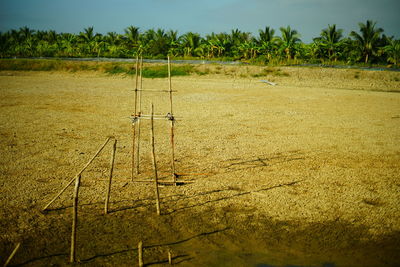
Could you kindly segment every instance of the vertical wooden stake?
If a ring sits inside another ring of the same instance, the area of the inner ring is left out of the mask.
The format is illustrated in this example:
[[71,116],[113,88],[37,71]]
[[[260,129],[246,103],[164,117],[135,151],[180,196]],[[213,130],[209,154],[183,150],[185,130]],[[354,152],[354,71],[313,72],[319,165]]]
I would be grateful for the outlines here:
[[[135,160],[135,149],[136,131],[136,121],[132,122],[132,158],[131,177],[132,181],[134,180]],[[136,116],[135,114],[133,119],[136,120]]]
[[155,151],[154,130],[154,107],[152,103],[151,106],[151,140],[152,152],[151,154],[153,162],[154,173],[155,179],[155,188],[156,200],[156,204],[157,214],[160,215],[160,204],[159,197],[158,178],[157,168]]
[[117,140],[115,139],[113,144],[111,156],[110,162],[110,166],[109,179],[106,194],[105,205],[105,209],[104,211],[106,215],[108,212],[109,201],[111,188],[112,179],[114,166],[115,157]]
[[[139,63],[138,54],[136,57],[136,63],[135,78],[135,90],[137,93],[138,85],[138,73]],[[136,109],[136,101],[135,102],[135,111]],[[134,99],[136,100],[136,98]]]
[[176,181],[175,162],[175,156],[174,137],[174,124],[173,109],[172,92],[171,73],[171,67],[170,58],[168,55],[168,68],[169,88],[170,106],[171,122],[171,169],[173,182],[176,187]]
[[[135,82],[135,86],[134,105],[134,115],[133,113],[134,119],[135,119],[137,115],[137,107],[138,87],[138,79],[139,63],[139,59],[137,55],[136,59],[136,63]],[[136,130],[136,125],[135,120],[132,124],[132,134],[133,132],[132,141],[132,176],[131,174],[132,182],[134,179],[135,159],[135,150]]]
[[138,95],[138,100],[139,104],[138,115],[139,119],[137,123],[138,131],[137,136],[136,159],[137,157],[136,164],[137,162],[136,169],[136,174],[139,174],[140,172],[139,165],[140,167],[140,138],[141,130],[140,126],[141,126],[140,118],[142,107],[142,96],[143,80],[142,75],[143,61],[143,57],[141,57],[140,64],[140,89]]
[[171,266],[172,264],[172,253],[170,249],[168,251],[168,261]]
[[72,230],[71,237],[71,244],[70,259],[70,263],[71,263],[75,262],[76,258],[76,252],[75,254],[76,244],[76,234],[78,219],[78,199],[79,189],[80,185],[81,175],[79,175],[76,177],[74,193],[73,212]]
[[144,266],[143,257],[143,244],[141,240],[138,244],[138,263],[139,267],[143,267]]
[[5,267],[8,266],[8,265],[11,261],[12,259],[15,255],[19,248],[21,244],[22,243],[18,243],[10,255],[7,259],[3,266]]

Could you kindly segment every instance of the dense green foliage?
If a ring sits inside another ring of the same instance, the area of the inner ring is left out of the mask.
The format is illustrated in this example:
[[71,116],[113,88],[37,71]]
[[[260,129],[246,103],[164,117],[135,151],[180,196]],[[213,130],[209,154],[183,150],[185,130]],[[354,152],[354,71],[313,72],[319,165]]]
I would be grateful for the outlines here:
[[78,34],[64,33],[58,33],[54,31],[36,31],[25,27],[0,34],[0,57],[98,57],[131,58],[139,54],[149,58],[164,58],[168,55],[178,58],[191,58],[233,60],[240,60],[263,64],[310,63],[324,63],[341,62],[345,64],[363,63],[370,64],[389,64],[398,65],[400,57],[400,40],[385,36],[382,28],[377,28],[375,22],[359,23],[359,32],[352,31],[348,37],[343,37],[343,29],[337,29],[335,25],[330,25],[308,44],[301,42],[300,34],[289,26],[280,28],[280,36],[275,36],[275,30],[268,27],[260,30],[257,36],[236,29],[228,33],[212,33],[203,37],[197,33],[189,32],[179,36],[176,31],[166,31],[162,29],[151,29],[141,33],[138,27],[131,26],[125,29],[124,34],[110,32],[105,35],[95,33],[93,27],[88,27]]

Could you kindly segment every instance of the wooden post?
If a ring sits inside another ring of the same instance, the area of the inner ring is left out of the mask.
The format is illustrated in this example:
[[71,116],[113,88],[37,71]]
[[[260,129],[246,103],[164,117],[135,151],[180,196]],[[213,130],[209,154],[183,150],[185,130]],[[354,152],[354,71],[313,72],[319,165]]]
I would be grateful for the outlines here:
[[72,225],[71,242],[70,259],[70,263],[71,263],[75,262],[76,258],[76,252],[75,254],[76,244],[76,234],[78,219],[78,198],[81,175],[80,175],[76,177],[75,184],[74,195],[73,210]]
[[[134,114],[133,112],[134,119],[136,118],[137,114],[137,104],[138,84],[138,79],[139,63],[139,59],[137,55],[136,59],[136,63],[135,82],[135,86],[134,105]],[[136,129],[136,125],[135,120],[132,124],[132,134],[133,132],[132,141],[132,173],[131,177],[133,181],[134,178],[135,160],[135,149]]]
[[168,261],[171,266],[172,264],[172,253],[170,249],[168,251]]
[[10,255],[7,259],[3,266],[5,267],[8,266],[8,265],[11,261],[12,259],[15,255],[19,248],[21,244],[22,243],[18,243]]
[[135,160],[135,148],[136,130],[136,111],[133,119],[135,120],[132,123],[132,156],[131,176],[132,181],[134,180]]
[[44,211],[61,195],[74,181],[75,181],[77,177],[81,175],[83,172],[92,162],[99,154],[103,149],[112,137],[108,137],[104,143],[103,143],[95,154],[88,162],[69,182],[51,201],[41,210]]
[[106,193],[105,206],[105,214],[109,213],[108,212],[109,201],[111,188],[112,179],[114,166],[115,157],[117,140],[115,139],[113,144],[111,156],[110,163],[110,168],[108,185]]
[[143,255],[143,244],[141,240],[138,244],[138,263],[139,267],[143,267],[144,266]]
[[140,88],[138,96],[139,107],[138,110],[138,115],[139,119],[137,123],[138,131],[137,137],[136,158],[137,158],[136,163],[137,163],[136,168],[136,174],[139,174],[140,172],[140,167],[139,169],[140,163],[140,138],[141,130],[140,126],[141,126],[140,118],[142,107],[142,90],[143,82],[142,75],[143,61],[143,57],[141,57],[140,66]]
[[174,137],[174,122],[173,111],[172,92],[171,73],[171,67],[170,58],[168,55],[168,68],[169,88],[170,105],[171,123],[171,132],[170,130],[171,136],[171,167],[172,177],[174,184],[175,186],[176,184],[175,163],[175,156]]
[[[136,57],[136,62],[135,77],[135,91],[137,91],[138,87],[138,73],[139,63],[138,54]],[[136,96],[135,98],[135,111],[136,109]]]
[[155,180],[155,188],[156,200],[156,204],[157,214],[160,215],[160,204],[159,197],[158,178],[157,167],[155,151],[154,131],[154,119],[153,121],[154,107],[152,103],[151,105],[151,141],[152,151],[151,156],[152,156],[154,172]]

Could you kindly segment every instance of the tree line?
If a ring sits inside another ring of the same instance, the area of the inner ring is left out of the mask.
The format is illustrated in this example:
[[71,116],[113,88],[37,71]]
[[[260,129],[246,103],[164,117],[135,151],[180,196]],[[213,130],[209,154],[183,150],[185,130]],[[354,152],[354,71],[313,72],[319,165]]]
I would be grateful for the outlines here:
[[235,29],[228,33],[213,33],[202,36],[198,33],[190,32],[180,35],[175,30],[153,29],[141,32],[138,27],[130,26],[125,29],[123,34],[109,32],[105,35],[95,32],[93,27],[86,28],[78,34],[68,33],[58,33],[53,30],[45,31],[33,30],[25,26],[17,30],[14,29],[0,34],[0,57],[97,57],[130,58],[140,54],[148,58],[164,58],[169,55],[175,58],[199,58],[203,59],[240,60],[264,64],[273,63],[277,64],[294,63],[312,63],[341,62],[345,64],[363,63],[368,64],[388,64],[399,65],[400,53],[400,40],[385,35],[383,29],[376,26],[376,22],[367,19],[366,23],[359,23],[359,31],[351,31],[348,36],[343,36],[343,29],[338,29],[335,24],[323,29],[318,37],[314,38],[312,42],[307,44],[301,41],[300,34],[289,26],[279,28],[280,36],[270,27],[258,30],[258,35],[254,36],[250,33]]

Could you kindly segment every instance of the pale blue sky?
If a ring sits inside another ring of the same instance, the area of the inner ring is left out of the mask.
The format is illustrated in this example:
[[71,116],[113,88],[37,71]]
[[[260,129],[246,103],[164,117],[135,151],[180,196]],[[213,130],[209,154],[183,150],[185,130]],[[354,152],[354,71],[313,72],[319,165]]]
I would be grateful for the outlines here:
[[377,26],[384,29],[386,35],[400,38],[400,0],[0,0],[0,32],[25,26],[38,30],[48,30],[53,29],[59,32],[67,32],[78,33],[87,27],[94,26],[95,31],[104,34],[111,31],[122,33],[126,27],[132,25],[140,28],[142,32],[151,28],[158,28],[178,30],[179,35],[189,31],[197,32],[203,35],[213,32],[228,32],[235,28],[257,34],[259,29],[270,26],[276,30],[276,34],[279,35],[279,27],[289,25],[301,34],[301,39],[305,42],[309,42],[330,24],[337,24],[337,27],[344,29],[346,35],[352,30],[358,30],[358,22],[365,22],[368,18],[378,22]]

